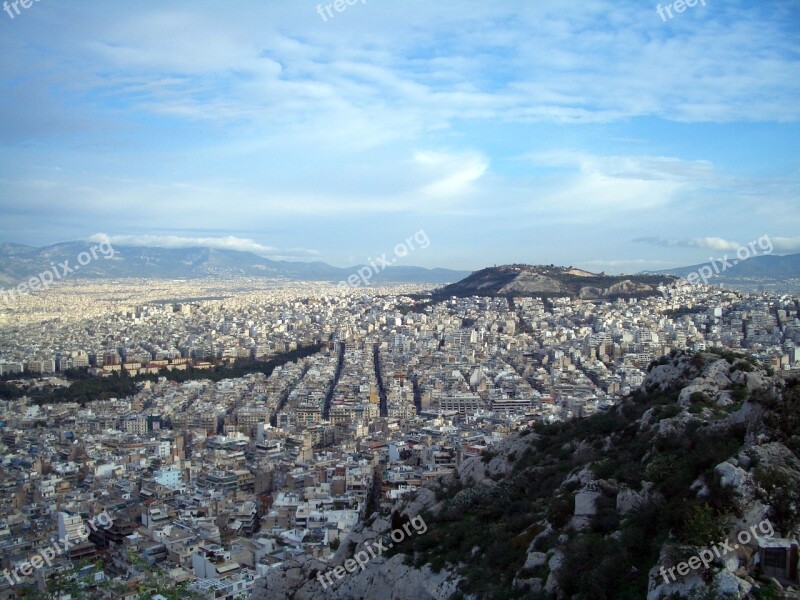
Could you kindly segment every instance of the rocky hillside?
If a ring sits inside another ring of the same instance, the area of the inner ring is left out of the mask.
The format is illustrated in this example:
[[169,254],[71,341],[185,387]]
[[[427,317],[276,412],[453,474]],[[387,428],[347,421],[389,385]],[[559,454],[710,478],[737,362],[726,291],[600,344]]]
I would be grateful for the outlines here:
[[651,296],[659,293],[657,289],[660,284],[668,285],[674,278],[658,275],[610,276],[567,267],[519,265],[506,265],[477,271],[459,282],[446,286],[439,291],[438,295],[442,297],[482,295],[487,296],[508,295],[552,297],[579,297],[584,299]]
[[[665,600],[669,598],[799,598],[790,586],[763,578],[755,563],[756,539],[743,543],[681,576],[675,568],[721,540],[733,540],[740,531],[751,531],[764,538],[797,538],[800,526],[800,384],[781,384],[742,355],[712,352],[696,354],[674,353],[651,366],[643,388],[611,411],[574,422],[539,427],[508,439],[483,456],[465,461],[455,475],[432,482],[413,497],[397,502],[392,515],[372,515],[337,552],[329,565],[310,559],[281,565],[260,581],[253,600],[331,598],[394,599],[476,599],[551,598]],[[417,514],[425,518],[426,532],[409,538],[324,590],[316,574],[342,564],[369,540],[375,540]],[[674,581],[662,574],[673,568]]]

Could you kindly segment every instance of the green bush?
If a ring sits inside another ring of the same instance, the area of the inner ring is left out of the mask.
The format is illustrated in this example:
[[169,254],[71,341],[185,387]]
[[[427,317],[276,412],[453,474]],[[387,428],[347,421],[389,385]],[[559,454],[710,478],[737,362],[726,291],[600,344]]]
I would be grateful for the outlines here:
[[732,396],[735,401],[741,403],[747,400],[748,396],[748,390],[746,384],[734,384],[732,388]]
[[680,405],[676,404],[671,404],[669,405],[664,405],[655,407],[654,415],[658,421],[674,417],[681,413],[682,409]]
[[752,593],[755,600],[779,600],[782,596],[781,592],[776,588],[771,581],[768,585],[761,585],[756,589],[754,589]]
[[547,519],[555,528],[563,528],[570,520],[574,513],[574,498],[572,494],[567,493],[553,498],[548,507],[547,512]]
[[[569,542],[564,549],[564,560],[556,575],[561,589],[566,597],[577,598],[583,600],[607,600],[625,597],[620,592],[629,582],[633,564],[630,557],[623,546],[614,539],[592,534],[585,534]],[[646,595],[646,585],[642,590]]]
[[647,481],[656,482],[660,482],[667,478],[673,469],[673,458],[664,454],[659,454],[654,457],[647,465],[644,472],[644,476]]
[[770,518],[776,527],[786,535],[790,532],[794,532],[800,528],[800,488],[800,477],[795,473],[780,467],[768,467],[758,466],[755,471],[755,479],[759,486],[758,493],[759,499],[770,506]]
[[707,547],[725,538],[728,532],[729,522],[728,516],[720,513],[707,504],[695,506],[690,510],[679,534],[682,541],[690,545],[698,547]]

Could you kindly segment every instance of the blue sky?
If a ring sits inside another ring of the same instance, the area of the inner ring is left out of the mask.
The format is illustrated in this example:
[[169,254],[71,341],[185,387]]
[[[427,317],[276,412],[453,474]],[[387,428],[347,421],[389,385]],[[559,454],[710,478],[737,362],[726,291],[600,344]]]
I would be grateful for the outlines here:
[[343,267],[389,251],[422,228],[431,244],[402,260],[406,264],[470,269],[510,262],[574,265],[598,271],[632,272],[701,262],[768,234],[778,254],[800,251],[800,2],[707,0],[664,21],[651,1],[360,1],[322,19],[316,2],[306,0],[105,2],[40,0],[0,13],[1,106],[0,121],[0,240],[37,245],[108,235],[112,243],[239,248],[286,260],[322,260]]

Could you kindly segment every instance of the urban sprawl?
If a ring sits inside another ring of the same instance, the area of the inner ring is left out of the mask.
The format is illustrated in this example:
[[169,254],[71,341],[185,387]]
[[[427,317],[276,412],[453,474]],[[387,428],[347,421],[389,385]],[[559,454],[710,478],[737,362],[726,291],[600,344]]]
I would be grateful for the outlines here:
[[[595,302],[568,298],[473,297],[427,302],[415,296],[431,286],[351,287],[234,278],[227,281],[71,281],[0,307],[0,370],[7,399],[0,400],[0,557],[8,576],[0,580],[0,594],[9,595],[22,586],[44,590],[49,580],[82,578],[84,588],[99,598],[116,598],[143,585],[180,586],[206,599],[246,599],[257,577],[285,561],[307,555],[326,561],[361,520],[376,510],[390,511],[393,502],[515,432],[531,426],[604,412],[641,385],[649,364],[675,350],[744,349],[777,372],[800,369],[800,327],[797,298],[777,293],[743,293],[707,286],[678,286],[667,296]],[[133,385],[131,395],[76,402],[40,402],[41,392],[57,393],[75,382],[77,372],[86,380],[124,380]],[[59,538],[68,547],[34,569],[31,560]],[[235,366],[270,363],[274,369],[233,376]],[[106,514],[107,526],[88,528],[82,524]],[[10,387],[25,393],[8,398]]]

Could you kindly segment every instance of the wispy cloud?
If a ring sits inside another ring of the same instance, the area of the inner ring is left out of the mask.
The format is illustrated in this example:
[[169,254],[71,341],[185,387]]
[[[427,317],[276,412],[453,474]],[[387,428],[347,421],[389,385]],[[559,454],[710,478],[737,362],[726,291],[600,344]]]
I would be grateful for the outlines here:
[[432,177],[433,181],[425,184],[421,190],[424,195],[435,199],[456,197],[467,193],[472,189],[472,184],[481,178],[486,172],[489,166],[488,162],[485,157],[474,154],[452,154],[428,151],[415,153],[414,160],[425,169],[425,177]]
[[642,237],[632,240],[636,243],[646,244],[670,248],[706,248],[718,251],[734,251],[742,245],[737,242],[723,239],[718,237],[707,237],[688,239],[675,239],[655,237]]
[[[766,234],[757,235],[743,243],[716,237],[703,237],[687,239],[680,239],[656,237],[642,237],[634,239],[632,242],[670,248],[704,248],[720,252],[734,252],[751,241],[757,239]],[[770,237],[775,252],[780,253],[800,252],[800,237]]]
[[539,169],[550,179],[549,184],[542,192],[543,204],[589,210],[593,208],[623,211],[643,211],[668,204],[680,193],[687,193],[714,180],[714,169],[709,161],[688,161],[673,157],[631,156],[597,156],[579,152],[554,150],[546,152],[530,154],[522,157]]
[[221,250],[229,250],[252,253],[259,256],[280,259],[288,257],[301,258],[317,257],[319,252],[307,249],[281,249],[263,245],[252,240],[233,236],[217,237],[190,237],[171,235],[109,235],[102,233],[97,233],[89,237],[89,241],[101,243],[106,242],[114,246],[153,247],[173,249],[198,248],[207,248]]
[[775,251],[789,253],[800,252],[800,237],[770,237],[771,240],[775,249]]

